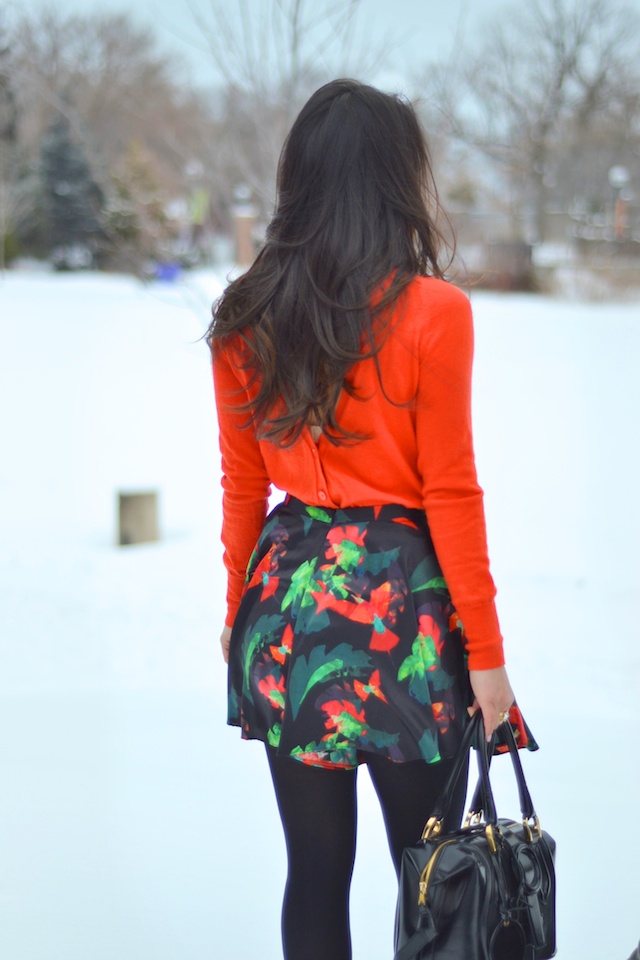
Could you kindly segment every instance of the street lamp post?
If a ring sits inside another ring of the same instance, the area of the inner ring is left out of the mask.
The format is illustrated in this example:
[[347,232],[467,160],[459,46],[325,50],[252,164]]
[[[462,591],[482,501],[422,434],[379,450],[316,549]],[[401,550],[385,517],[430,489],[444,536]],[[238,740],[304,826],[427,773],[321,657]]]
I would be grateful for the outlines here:
[[608,174],[608,180],[613,192],[613,219],[614,239],[621,242],[625,237],[627,229],[627,199],[624,195],[624,189],[629,182],[630,176],[626,167],[617,165],[610,168]]
[[251,265],[255,257],[255,246],[254,233],[258,211],[252,200],[251,189],[242,183],[234,191],[233,215],[235,238],[235,261],[238,266],[246,268]]

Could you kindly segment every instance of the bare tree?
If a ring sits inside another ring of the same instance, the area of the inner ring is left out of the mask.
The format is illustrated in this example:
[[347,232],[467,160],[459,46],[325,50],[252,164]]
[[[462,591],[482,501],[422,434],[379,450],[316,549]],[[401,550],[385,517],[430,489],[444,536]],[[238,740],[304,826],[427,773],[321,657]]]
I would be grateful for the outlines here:
[[38,135],[43,123],[54,112],[65,114],[97,167],[109,164],[126,149],[131,140],[142,137],[151,140],[161,149],[167,171],[180,169],[189,158],[189,139],[186,134],[185,113],[189,114],[190,96],[180,63],[158,52],[155,37],[150,30],[139,27],[125,14],[81,16],[61,14],[53,7],[35,16],[24,15],[17,26],[15,43],[19,62],[19,77],[24,99],[23,111],[28,118],[24,136]]
[[443,110],[449,119],[451,134],[478,148],[504,172],[514,218],[528,208],[535,240],[545,238],[545,210],[550,193],[568,175],[577,160],[584,160],[585,148],[592,148],[605,129],[616,127],[624,138],[629,132],[629,111],[634,107],[628,92],[638,84],[638,43],[640,36],[640,20],[636,12],[618,0],[532,0],[528,5],[514,5],[512,15],[487,23],[487,39],[475,55],[462,57],[464,67],[456,78],[447,69]]
[[356,22],[362,0],[333,0],[319,4],[313,0],[238,0],[231,8],[220,0],[210,0],[205,11],[192,4],[193,17],[214,63],[224,82],[216,116],[222,143],[218,142],[218,155],[224,153],[225,179],[248,185],[265,211],[271,207],[277,161],[286,134],[296,114],[313,89],[335,76],[365,74],[383,61],[383,53],[369,47],[366,52],[356,44]]
[[[43,241],[41,202],[38,184],[41,179],[41,145],[43,136],[57,116],[67,119],[71,137],[80,146],[109,209],[121,210],[124,192],[137,211],[140,230],[150,233],[142,247],[152,246],[159,217],[148,212],[168,207],[172,201],[187,197],[192,187],[190,170],[205,159],[214,127],[209,108],[202,95],[192,90],[180,59],[159,52],[153,31],[139,27],[126,14],[69,16],[52,7],[36,13],[20,12],[13,19],[11,34],[11,89],[15,94],[21,183],[27,185],[34,216],[27,210],[19,225],[23,242],[35,248]],[[113,247],[121,243],[123,234],[116,229],[111,238]],[[130,162],[132,156],[144,156],[144,177],[139,162]],[[121,179],[129,173],[134,178],[128,189]],[[110,221],[108,216],[104,223],[108,233]],[[153,183],[154,197],[148,194]]]

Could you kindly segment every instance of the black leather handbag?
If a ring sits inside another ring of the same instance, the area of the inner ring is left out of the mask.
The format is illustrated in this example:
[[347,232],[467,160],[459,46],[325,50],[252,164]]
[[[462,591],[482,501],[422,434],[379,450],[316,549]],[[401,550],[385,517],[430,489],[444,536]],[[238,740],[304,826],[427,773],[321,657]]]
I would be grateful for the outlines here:
[[[396,920],[395,960],[546,960],[556,954],[555,921],[555,841],[542,830],[531,799],[509,722],[502,726],[517,780],[522,820],[498,819],[489,777],[490,747],[486,741],[481,713],[477,710],[468,725],[452,771],[419,841],[403,852]],[[476,745],[480,777],[463,827],[443,835],[442,822],[449,809],[452,794],[464,767],[470,745]]]

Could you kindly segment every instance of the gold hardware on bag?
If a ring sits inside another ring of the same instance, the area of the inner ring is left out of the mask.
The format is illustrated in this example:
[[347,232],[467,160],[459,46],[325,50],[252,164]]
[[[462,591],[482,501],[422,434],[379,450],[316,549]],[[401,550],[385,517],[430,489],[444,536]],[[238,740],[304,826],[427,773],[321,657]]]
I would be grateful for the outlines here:
[[476,811],[470,809],[467,814],[464,821],[463,826],[464,828],[468,828],[473,825],[473,826],[477,825],[482,822],[483,814],[483,809]]
[[438,819],[434,816],[429,818],[424,827],[421,839],[428,840],[439,835],[441,831],[443,823],[443,819]]
[[[530,822],[526,818],[523,822],[523,827],[526,839],[529,843],[533,842],[534,838]],[[533,815],[533,829],[539,839],[542,835],[542,829],[538,818],[536,814]]]
[[488,822],[485,828],[485,833],[490,849],[493,854],[497,854],[497,845],[492,825]]
[[426,902],[429,883],[436,864],[437,859],[444,847],[451,843],[456,842],[456,838],[441,842],[433,853],[422,872],[420,876],[419,885],[419,889],[418,906],[425,906]]

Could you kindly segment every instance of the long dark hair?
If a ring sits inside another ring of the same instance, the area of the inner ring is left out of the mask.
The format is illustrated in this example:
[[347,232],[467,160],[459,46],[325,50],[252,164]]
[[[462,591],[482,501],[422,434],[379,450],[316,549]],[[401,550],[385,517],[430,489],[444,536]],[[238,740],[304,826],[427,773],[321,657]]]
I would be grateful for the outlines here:
[[231,341],[240,345],[240,364],[251,371],[257,394],[244,408],[258,435],[283,445],[293,444],[306,424],[319,426],[333,443],[355,438],[340,428],[335,411],[342,389],[354,395],[347,374],[356,360],[376,355],[383,341],[389,309],[416,275],[443,276],[437,259],[443,240],[436,224],[438,204],[427,145],[416,113],[407,100],[349,79],[338,79],[318,89],[302,109],[287,138],[279,161],[276,209],[263,247],[250,269],[228,286],[216,305],[206,337],[213,353]]

